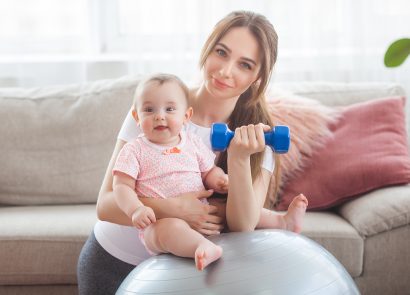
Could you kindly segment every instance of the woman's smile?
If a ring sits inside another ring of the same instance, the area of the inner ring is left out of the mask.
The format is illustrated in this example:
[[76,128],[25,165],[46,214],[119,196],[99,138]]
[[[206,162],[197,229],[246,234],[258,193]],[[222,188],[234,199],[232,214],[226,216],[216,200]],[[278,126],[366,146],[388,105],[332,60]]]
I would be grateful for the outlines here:
[[213,83],[216,88],[223,90],[228,88],[232,88],[232,86],[226,83],[221,80],[216,78],[212,78]]

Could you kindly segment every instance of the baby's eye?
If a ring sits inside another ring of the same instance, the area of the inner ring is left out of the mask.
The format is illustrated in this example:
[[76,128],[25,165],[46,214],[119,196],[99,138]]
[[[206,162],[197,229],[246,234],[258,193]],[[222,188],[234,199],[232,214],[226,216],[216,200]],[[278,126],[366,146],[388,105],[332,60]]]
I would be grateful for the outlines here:
[[167,107],[166,110],[167,112],[171,112],[176,110],[176,108],[174,107]]
[[225,50],[218,48],[217,50],[216,48],[216,53],[220,56],[225,57],[227,55]]
[[154,111],[153,107],[146,107],[146,109],[145,107],[143,111],[146,112],[150,113]]

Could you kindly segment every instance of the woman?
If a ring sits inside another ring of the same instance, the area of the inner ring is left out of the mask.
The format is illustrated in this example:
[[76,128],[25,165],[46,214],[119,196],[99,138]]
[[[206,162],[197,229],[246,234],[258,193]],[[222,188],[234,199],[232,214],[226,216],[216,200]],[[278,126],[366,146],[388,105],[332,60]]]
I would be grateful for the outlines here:
[[[203,81],[199,87],[190,90],[190,104],[195,111],[191,119],[190,131],[195,132],[209,142],[209,128],[213,122],[227,122],[231,130],[235,130],[235,134],[226,152],[220,154],[217,164],[229,174],[229,191],[226,204],[210,201],[211,205],[205,205],[197,199],[211,196],[211,191],[192,192],[173,199],[142,199],[143,203],[153,209],[157,218],[174,217],[183,219],[193,228],[205,235],[217,234],[223,229],[224,215],[226,210],[226,221],[230,231],[249,231],[254,230],[258,222],[266,197],[274,164],[274,159],[271,149],[265,146],[263,132],[269,130],[272,123],[266,108],[264,95],[277,57],[277,35],[271,23],[263,16],[250,12],[239,11],[231,13],[218,22],[205,44],[201,53],[200,64],[203,74]],[[119,151],[126,142],[136,137],[139,131],[129,127],[136,125],[129,114],[121,130],[101,188],[97,204],[98,219],[103,220],[97,223],[80,256],[78,267],[78,277],[80,294],[101,292],[105,294],[114,293],[127,274],[140,262],[149,256],[140,244],[135,229],[131,225],[131,220],[118,207],[112,194],[112,168]],[[302,195],[297,197],[285,217],[272,214],[271,226],[276,223],[280,227],[290,228],[297,231],[307,204],[306,198]]]

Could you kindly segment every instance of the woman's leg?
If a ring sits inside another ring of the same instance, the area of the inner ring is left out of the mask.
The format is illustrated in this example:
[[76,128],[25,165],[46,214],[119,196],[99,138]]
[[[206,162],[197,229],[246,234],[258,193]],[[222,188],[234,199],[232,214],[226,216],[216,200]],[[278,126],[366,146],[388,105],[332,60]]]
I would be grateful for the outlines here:
[[283,215],[272,211],[267,209],[262,209],[259,222],[256,228],[282,229],[295,232],[300,233],[302,229],[303,219],[308,203],[307,199],[302,193],[294,198],[288,208],[288,211]]
[[195,258],[196,266],[198,270],[203,270],[207,265],[220,258],[222,254],[222,248],[216,245],[194,230],[183,220],[176,218],[164,218],[166,219],[161,219],[147,227],[144,232],[144,237],[146,245],[152,252],[171,253],[178,256],[183,257]]
[[81,295],[86,295],[90,294],[94,295],[105,294],[114,294],[124,279],[136,266],[124,262],[112,256],[102,248],[96,239],[93,231],[81,250],[77,266],[77,274],[79,293]]

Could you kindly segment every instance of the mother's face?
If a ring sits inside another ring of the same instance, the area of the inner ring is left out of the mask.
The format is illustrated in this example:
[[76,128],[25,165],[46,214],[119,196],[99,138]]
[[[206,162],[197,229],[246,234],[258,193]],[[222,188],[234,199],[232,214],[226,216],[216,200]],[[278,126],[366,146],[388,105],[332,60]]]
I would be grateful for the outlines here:
[[225,98],[236,98],[248,89],[251,84],[257,80],[260,68],[260,64],[261,56],[258,41],[246,27],[237,27],[229,30],[225,35],[215,46],[209,55],[204,65],[204,80],[205,86],[210,93],[216,97]]

